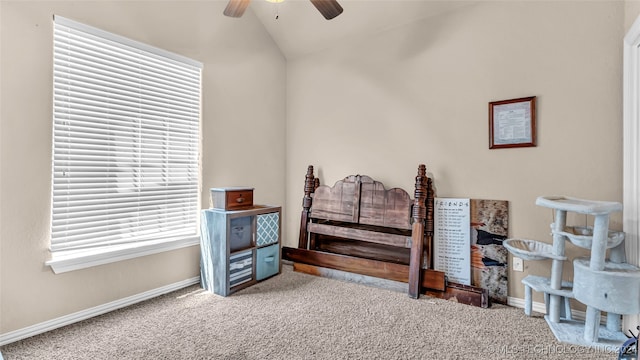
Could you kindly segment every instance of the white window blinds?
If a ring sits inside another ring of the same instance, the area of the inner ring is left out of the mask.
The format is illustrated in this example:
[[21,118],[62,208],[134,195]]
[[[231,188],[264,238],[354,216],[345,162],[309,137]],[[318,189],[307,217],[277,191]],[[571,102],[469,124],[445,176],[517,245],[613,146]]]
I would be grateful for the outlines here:
[[57,16],[54,20],[53,185],[51,251],[57,251],[150,241],[170,241],[196,236],[199,205],[199,143],[200,135],[201,63]]

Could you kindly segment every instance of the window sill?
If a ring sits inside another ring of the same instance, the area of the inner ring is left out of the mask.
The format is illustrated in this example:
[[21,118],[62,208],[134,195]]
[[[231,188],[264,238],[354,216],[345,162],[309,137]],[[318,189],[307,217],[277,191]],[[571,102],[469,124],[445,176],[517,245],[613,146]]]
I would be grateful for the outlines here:
[[67,272],[115,262],[149,255],[196,245],[199,245],[199,237],[190,237],[176,240],[149,241],[142,243],[121,245],[82,250],[58,251],[52,254],[52,258],[44,263],[45,265],[50,266],[55,274],[59,274]]

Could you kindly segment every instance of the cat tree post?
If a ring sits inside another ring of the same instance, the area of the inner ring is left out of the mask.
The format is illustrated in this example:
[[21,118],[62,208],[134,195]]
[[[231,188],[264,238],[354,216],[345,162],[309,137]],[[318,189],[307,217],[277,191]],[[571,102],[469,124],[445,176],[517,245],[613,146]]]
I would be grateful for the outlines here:
[[[553,247],[552,251],[555,256],[565,256],[565,237],[558,233],[566,226],[566,211],[562,210],[557,210],[555,216],[555,221],[553,225]],[[562,285],[562,277],[564,260],[557,258],[552,260],[552,265],[550,283],[551,288],[555,290],[561,289]],[[558,323],[560,320],[560,316],[561,306],[563,302],[562,296],[555,294],[550,294],[549,305],[549,321]]]
[[[591,249],[589,268],[594,271],[600,271],[604,270],[606,252],[606,248],[609,223],[609,213],[596,215],[595,216],[593,231],[593,241]],[[588,305],[586,310],[585,321],[584,340],[591,342],[596,341],[598,338],[599,327],[601,311],[593,306]]]

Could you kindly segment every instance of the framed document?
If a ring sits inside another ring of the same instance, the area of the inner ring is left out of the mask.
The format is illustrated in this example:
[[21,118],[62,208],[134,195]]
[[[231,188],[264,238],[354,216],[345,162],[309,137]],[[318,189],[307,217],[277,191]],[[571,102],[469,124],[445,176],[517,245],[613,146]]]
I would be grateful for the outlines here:
[[531,147],[536,146],[536,118],[535,110],[536,96],[530,97],[490,102],[489,105],[489,149],[520,147]]

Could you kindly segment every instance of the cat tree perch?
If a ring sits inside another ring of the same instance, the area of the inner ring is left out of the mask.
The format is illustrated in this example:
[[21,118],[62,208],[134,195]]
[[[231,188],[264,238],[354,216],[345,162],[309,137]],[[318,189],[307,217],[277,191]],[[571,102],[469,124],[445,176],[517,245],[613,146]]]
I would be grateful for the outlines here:
[[[525,286],[525,314],[531,315],[532,290],[544,293],[547,310],[546,320],[558,340],[569,343],[590,346],[602,345],[607,346],[621,344],[627,339],[620,330],[622,314],[640,314],[640,269],[626,263],[624,251],[624,233],[609,230],[609,217],[611,213],[622,211],[622,204],[615,202],[593,201],[560,196],[537,197],[536,205],[555,209],[555,222],[551,224],[553,239],[552,245],[532,240],[509,239],[504,242],[504,246],[515,256],[528,260],[552,260],[552,265],[550,278],[530,275],[521,280]],[[590,250],[590,257],[574,258],[574,282],[562,281],[563,264],[568,259],[565,255],[565,244],[567,240],[576,246]],[[567,211],[594,216],[594,227],[566,226]],[[584,324],[572,319],[569,300],[573,298],[587,306]],[[600,326],[601,311],[607,313],[606,327]]]

